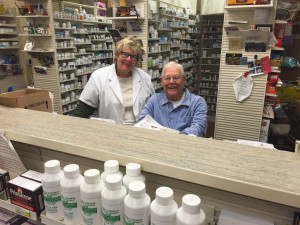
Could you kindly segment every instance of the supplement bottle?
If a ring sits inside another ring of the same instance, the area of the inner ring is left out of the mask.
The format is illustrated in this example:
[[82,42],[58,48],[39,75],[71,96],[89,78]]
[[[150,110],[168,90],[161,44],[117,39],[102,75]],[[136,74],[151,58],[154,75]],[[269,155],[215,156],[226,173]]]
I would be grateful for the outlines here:
[[205,215],[204,211],[200,208],[201,201],[199,197],[195,195],[191,194],[188,194],[183,196],[182,201],[182,205],[178,210],[176,214],[176,225],[204,225],[205,223]]
[[126,195],[127,194],[126,189],[122,184],[122,177],[118,174],[111,174],[106,177],[105,185],[106,185],[101,192],[102,210],[103,225],[124,225],[124,199]]
[[145,183],[145,177],[142,173],[141,175],[141,165],[137,163],[128,163],[126,166],[126,173],[124,177],[123,178],[123,185],[127,190],[128,192],[129,184],[133,181],[143,181],[141,182]]
[[125,224],[136,225],[148,225],[150,220],[150,205],[151,201],[149,196],[145,191],[145,184],[141,181],[134,181],[129,184],[129,194],[125,197],[124,201],[125,211],[124,216]]
[[80,200],[80,186],[83,182],[83,178],[79,171],[79,166],[76,164],[70,164],[66,166],[65,166],[63,170],[64,171],[64,175],[60,182],[60,187],[61,193],[64,212],[64,223],[67,224],[80,224],[82,220],[81,212],[80,205],[81,207]]
[[63,219],[63,209],[60,191],[60,180],[61,180],[63,176],[63,172],[60,167],[60,162],[57,160],[48,160],[44,165],[44,169],[45,171],[41,178],[42,185],[43,189],[43,193],[45,206],[45,210],[47,217],[54,219],[59,219],[57,220]]
[[104,171],[101,175],[101,179],[105,184],[107,175],[112,174],[119,174],[121,177],[122,180],[123,176],[122,172],[119,171],[119,162],[116,160],[109,160],[104,163]]
[[155,200],[152,201],[150,208],[151,216],[150,215],[151,221],[150,225],[175,225],[176,223],[176,213],[178,209],[178,205],[177,204],[173,199],[173,191],[171,188],[167,187],[161,187],[156,190],[156,196]]
[[80,187],[81,207],[83,222],[83,224],[90,225],[101,225],[103,224],[102,220],[101,209],[101,190],[105,187],[104,183],[100,178],[100,171],[96,169],[90,169],[84,172],[84,181],[81,185]]

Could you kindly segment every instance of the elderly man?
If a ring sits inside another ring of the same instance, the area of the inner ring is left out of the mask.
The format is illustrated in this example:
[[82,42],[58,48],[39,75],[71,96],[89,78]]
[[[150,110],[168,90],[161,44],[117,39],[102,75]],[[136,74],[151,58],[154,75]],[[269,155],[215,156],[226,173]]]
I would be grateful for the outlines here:
[[155,119],[160,125],[180,131],[183,134],[204,137],[206,130],[206,119],[207,105],[204,99],[201,97],[191,93],[185,88],[186,78],[182,66],[175,62],[169,62],[164,67],[162,71],[161,82],[164,92],[156,94],[150,97],[137,121],[142,120],[147,115],[149,115]]

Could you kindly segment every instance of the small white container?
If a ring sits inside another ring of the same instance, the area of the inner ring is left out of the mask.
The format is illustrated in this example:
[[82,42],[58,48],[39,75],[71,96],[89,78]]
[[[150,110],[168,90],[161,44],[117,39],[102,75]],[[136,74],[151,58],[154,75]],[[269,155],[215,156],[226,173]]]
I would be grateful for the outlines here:
[[101,225],[103,224],[101,212],[101,192],[104,187],[104,183],[100,178],[100,171],[96,169],[90,169],[84,172],[84,181],[81,185],[80,187],[81,207],[82,214],[83,224],[88,225]]
[[125,224],[144,225],[148,225],[150,220],[150,206],[151,200],[148,194],[146,194],[145,189],[145,184],[141,181],[134,181],[129,184],[129,194],[125,197],[124,201],[124,205],[125,211],[124,216]]
[[155,200],[152,201],[150,209],[151,209],[151,217],[150,215],[151,221],[151,225],[172,225],[176,224],[176,213],[178,209],[178,205],[177,204],[173,199],[173,191],[171,188],[167,187],[161,187],[156,190],[156,196]]
[[48,160],[44,165],[45,172],[44,173],[41,178],[41,180],[43,188],[43,193],[44,197],[45,209],[47,217],[54,219],[59,219],[57,220],[63,219],[63,208],[61,199],[60,188],[60,182],[63,176],[63,172],[60,167],[60,162],[57,160]]
[[80,186],[83,182],[83,178],[79,171],[79,166],[76,164],[70,164],[66,166],[65,166],[63,170],[64,171],[64,175],[60,182],[60,187],[64,212],[64,223],[67,224],[80,224],[82,220],[81,212],[80,205],[81,207],[80,200]]
[[183,196],[182,201],[182,205],[178,210],[176,214],[176,225],[204,225],[205,223],[205,215],[204,211],[200,208],[201,200],[198,196],[192,194],[188,194]]
[[142,173],[141,175],[141,165],[137,163],[128,163],[126,166],[126,173],[124,177],[123,178],[123,185],[129,192],[129,184],[134,181],[143,181],[141,182],[145,183],[145,177]]
[[109,224],[120,225],[124,225],[124,199],[126,195],[127,194],[126,189],[122,184],[122,177],[118,174],[109,174],[106,178],[106,179],[105,183],[106,187],[104,187],[101,193],[102,209],[103,225]]
[[123,179],[123,175],[122,172],[119,171],[119,162],[116,160],[109,160],[104,163],[104,171],[101,175],[101,180],[105,182],[106,184],[106,177],[110,174],[117,174],[121,176],[121,179]]

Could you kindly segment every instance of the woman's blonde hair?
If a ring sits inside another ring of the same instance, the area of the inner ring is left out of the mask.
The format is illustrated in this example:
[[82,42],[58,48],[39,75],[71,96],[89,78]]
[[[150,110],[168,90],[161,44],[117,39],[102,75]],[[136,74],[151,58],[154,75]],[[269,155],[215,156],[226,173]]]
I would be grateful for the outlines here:
[[115,50],[115,60],[114,60],[116,63],[116,57],[120,55],[124,48],[128,48],[136,53],[137,53],[138,62],[141,59],[144,52],[142,48],[142,42],[139,40],[132,37],[126,37],[117,42],[117,44]]

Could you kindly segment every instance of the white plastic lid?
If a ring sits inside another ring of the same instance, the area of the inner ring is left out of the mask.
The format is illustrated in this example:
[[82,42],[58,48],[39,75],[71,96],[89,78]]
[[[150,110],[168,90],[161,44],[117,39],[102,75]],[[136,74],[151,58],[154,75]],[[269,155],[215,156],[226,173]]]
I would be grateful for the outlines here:
[[128,163],[126,166],[126,174],[130,176],[137,176],[141,174],[141,165],[137,163]]
[[47,161],[44,165],[45,172],[50,174],[54,174],[59,172],[60,170],[60,161],[56,160],[51,160]]
[[79,176],[79,166],[76,164],[70,164],[66,166],[65,166],[63,170],[64,172],[64,176],[69,179],[76,178]]
[[112,190],[120,190],[122,185],[122,177],[118,174],[110,174],[106,177],[105,184],[107,188],[107,189]]
[[186,194],[188,195],[184,195],[182,199],[182,209],[187,212],[193,214],[200,213],[200,206],[201,200],[197,195],[191,194]]
[[140,198],[138,197],[143,197],[145,194],[145,186],[144,182],[140,181],[134,181],[129,184],[129,195],[133,197]]
[[170,205],[173,201],[173,190],[171,188],[167,187],[159,187],[158,189],[157,187],[156,194],[156,199],[159,204],[166,205]]
[[90,170],[86,170],[84,173],[84,179],[86,183],[92,184],[99,183],[100,179],[100,171],[97,169],[88,169]]
[[104,165],[104,170],[109,173],[117,173],[119,170],[119,162],[116,160],[109,160],[105,162]]

